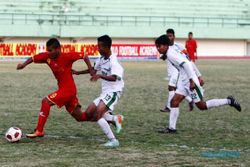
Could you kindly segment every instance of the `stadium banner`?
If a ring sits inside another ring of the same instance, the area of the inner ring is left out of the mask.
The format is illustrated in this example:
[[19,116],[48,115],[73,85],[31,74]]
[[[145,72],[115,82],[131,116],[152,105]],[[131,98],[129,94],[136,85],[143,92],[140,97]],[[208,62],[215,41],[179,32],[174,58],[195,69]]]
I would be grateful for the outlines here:
[[[119,58],[130,59],[155,59],[159,58],[159,55],[156,49],[155,45],[149,44],[113,44],[111,49],[113,54],[118,56]],[[41,52],[45,52],[46,48],[45,44],[22,43],[1,43],[0,46],[0,58],[26,58],[32,56]],[[66,53],[69,52],[86,52],[89,56],[94,58],[99,56],[97,44],[87,44],[77,43],[75,44],[62,44],[61,46],[62,52]]]

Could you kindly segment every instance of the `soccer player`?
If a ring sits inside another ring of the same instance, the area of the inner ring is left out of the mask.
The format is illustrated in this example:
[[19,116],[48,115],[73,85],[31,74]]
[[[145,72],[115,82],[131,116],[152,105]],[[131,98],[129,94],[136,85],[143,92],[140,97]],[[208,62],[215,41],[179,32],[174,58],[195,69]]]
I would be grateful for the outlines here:
[[[120,132],[123,119],[123,115],[112,115],[108,113],[114,111],[114,108],[121,96],[124,85],[123,76],[124,71],[123,68],[118,61],[116,56],[112,54],[111,50],[112,40],[107,34],[98,38],[98,50],[101,56],[101,57],[97,59],[94,66],[95,74],[91,77],[91,81],[96,81],[100,79],[102,80],[102,92],[99,97],[94,100],[92,104],[89,105],[86,111],[87,113],[91,113],[93,116],[92,121],[96,121],[108,138],[110,140],[103,146],[112,147],[119,147],[119,142],[114,135],[107,121],[114,121],[116,124],[116,132],[118,133]],[[73,73],[78,75],[81,74],[86,74],[90,70],[78,71],[73,70]],[[99,71],[102,73],[97,73]]]
[[188,36],[188,40],[187,38],[185,46],[186,47],[188,55],[191,61],[195,62],[195,59],[197,59],[197,43],[195,39],[193,37],[193,33],[191,32],[189,32]]
[[[169,82],[168,86],[169,94],[168,99],[166,105],[163,109],[159,110],[162,112],[170,112],[170,102],[175,93],[176,88],[179,77],[179,71],[174,67],[170,61],[167,61],[168,73],[168,78]],[[185,47],[180,44],[175,42],[175,33],[173,29],[167,29],[166,34],[168,37],[170,41],[170,46],[168,47],[174,47],[172,48],[177,49],[184,53],[182,56],[187,57]],[[201,86],[205,85],[203,80],[200,72],[193,62],[191,62],[197,76],[200,82]],[[189,105],[189,110],[192,111],[193,109],[193,102],[191,97],[187,96],[184,98],[188,101]]]
[[76,60],[83,59],[87,65],[91,75],[95,74],[94,73],[93,69],[87,55],[83,53],[72,52],[68,53],[61,53],[61,49],[60,42],[55,38],[50,38],[46,44],[46,48],[47,52],[37,54],[27,60],[21,64],[17,64],[17,70],[20,70],[24,68],[29,64],[33,62],[36,63],[44,63],[48,65],[53,73],[58,83],[58,90],[50,94],[42,100],[41,104],[41,108],[39,116],[37,125],[34,132],[25,135],[29,138],[43,137],[45,133],[44,131],[44,127],[50,112],[50,108],[55,105],[59,107],[65,106],[66,110],[78,121],[87,120],[87,114],[81,111],[81,106],[78,101],[77,95],[77,91],[74,80],[72,74],[72,65]]
[[175,68],[179,70],[180,74],[180,79],[177,86],[177,89],[174,96],[171,101],[171,104],[169,120],[169,126],[165,129],[158,132],[163,133],[176,133],[176,125],[179,114],[179,105],[186,96],[191,96],[193,100],[197,107],[201,110],[207,110],[211,108],[220,106],[229,105],[235,108],[236,110],[241,111],[241,107],[239,103],[235,99],[232,95],[224,99],[213,99],[206,101],[203,100],[203,93],[201,89],[200,83],[193,69],[192,70],[192,65],[188,59],[183,56],[181,56],[182,52],[169,46],[171,45],[169,39],[166,35],[162,35],[155,40],[156,47],[160,54],[161,54],[171,62]]

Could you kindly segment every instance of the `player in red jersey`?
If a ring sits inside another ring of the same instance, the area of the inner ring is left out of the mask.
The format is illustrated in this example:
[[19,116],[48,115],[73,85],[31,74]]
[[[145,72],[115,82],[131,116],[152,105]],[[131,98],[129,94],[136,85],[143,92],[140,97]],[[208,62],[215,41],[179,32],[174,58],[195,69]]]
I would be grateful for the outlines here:
[[195,39],[193,37],[193,33],[191,32],[189,32],[188,36],[188,40],[186,40],[186,44],[185,46],[190,60],[194,62],[195,62],[195,59],[197,59],[197,43]]
[[56,105],[60,108],[60,107],[65,106],[66,110],[78,121],[87,121],[88,117],[86,113],[81,111],[81,106],[78,101],[77,95],[77,91],[75,83],[72,74],[72,64],[79,59],[83,59],[87,65],[90,72],[90,76],[94,74],[93,68],[87,56],[83,53],[74,52],[66,53],[61,53],[60,42],[56,38],[52,38],[47,41],[46,46],[47,52],[41,53],[36,55],[31,58],[27,59],[24,63],[17,65],[17,70],[20,70],[24,68],[29,64],[33,62],[36,63],[45,63],[49,66],[53,73],[58,83],[58,90],[50,94],[42,100],[40,114],[39,113],[38,123],[36,128],[34,132],[26,135],[28,138],[43,137],[44,135],[44,127],[46,122],[49,115],[50,110],[51,106]]

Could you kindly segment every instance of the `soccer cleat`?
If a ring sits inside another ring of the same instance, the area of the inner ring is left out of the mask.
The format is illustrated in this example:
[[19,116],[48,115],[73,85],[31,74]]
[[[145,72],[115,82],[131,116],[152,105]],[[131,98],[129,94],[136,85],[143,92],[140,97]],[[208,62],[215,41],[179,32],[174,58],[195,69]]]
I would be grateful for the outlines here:
[[43,137],[45,135],[44,131],[42,132],[41,132],[37,130],[36,130],[32,133],[26,134],[26,137],[29,138]]
[[106,147],[112,148],[119,147],[119,141],[116,139],[112,139],[114,140],[111,140],[104,144],[105,148]]
[[230,105],[229,103],[230,106],[235,108],[237,111],[241,112],[241,107],[239,103],[237,101],[233,96],[229,96],[226,98],[230,100]]
[[170,112],[170,109],[167,107],[163,108],[165,109],[160,109],[160,112]]
[[116,129],[116,133],[119,134],[122,129],[122,124],[124,117],[121,115],[117,115],[117,120],[115,121]]
[[166,128],[158,131],[160,133],[165,133],[163,134],[167,133],[168,134],[173,133],[177,133],[177,130],[175,129]]

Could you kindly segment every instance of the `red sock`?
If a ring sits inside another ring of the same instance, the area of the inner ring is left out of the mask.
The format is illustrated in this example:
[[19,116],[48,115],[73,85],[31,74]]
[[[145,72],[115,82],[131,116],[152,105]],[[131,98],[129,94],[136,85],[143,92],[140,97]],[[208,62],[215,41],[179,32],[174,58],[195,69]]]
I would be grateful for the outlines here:
[[50,105],[47,100],[42,100],[40,114],[39,113],[38,123],[36,129],[37,130],[41,132],[43,132],[44,127],[46,122],[49,115],[50,107]]

